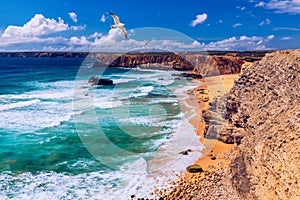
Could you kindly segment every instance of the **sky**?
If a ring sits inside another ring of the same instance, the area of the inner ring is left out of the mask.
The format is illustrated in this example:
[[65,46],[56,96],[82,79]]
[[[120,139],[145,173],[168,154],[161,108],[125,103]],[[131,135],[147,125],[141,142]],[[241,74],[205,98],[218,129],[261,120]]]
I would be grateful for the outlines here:
[[[205,50],[256,50],[279,49],[294,49],[299,48],[300,40],[300,0],[224,0],[192,0],[188,1],[170,0],[55,0],[48,1],[41,0],[0,0],[0,51],[129,51],[140,48],[154,48],[170,50],[190,51]],[[120,21],[124,23],[129,35],[129,39],[125,39],[123,33],[118,29],[109,28],[114,22],[108,12],[112,12],[120,17]]]

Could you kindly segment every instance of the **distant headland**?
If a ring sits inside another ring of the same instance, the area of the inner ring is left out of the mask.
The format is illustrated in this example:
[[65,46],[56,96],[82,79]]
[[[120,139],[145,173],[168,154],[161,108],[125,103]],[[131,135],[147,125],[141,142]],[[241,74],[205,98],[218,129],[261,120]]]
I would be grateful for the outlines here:
[[266,54],[273,51],[204,51],[200,52],[181,52],[177,53],[169,52],[136,52],[122,53],[100,52],[0,52],[0,57],[25,57],[48,58],[97,58],[94,67],[108,66],[109,67],[116,67],[137,68],[135,67],[150,69],[159,69],[168,70],[173,69],[181,71],[191,70],[194,73],[204,76],[209,76],[229,74],[236,74],[241,72],[242,65],[246,62],[253,62],[261,60]]

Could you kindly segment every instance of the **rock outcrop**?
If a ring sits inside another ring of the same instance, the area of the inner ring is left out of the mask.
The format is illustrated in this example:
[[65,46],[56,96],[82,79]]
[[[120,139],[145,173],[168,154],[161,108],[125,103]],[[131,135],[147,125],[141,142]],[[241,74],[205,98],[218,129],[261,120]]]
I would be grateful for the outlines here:
[[102,85],[113,85],[113,80],[109,79],[100,79],[96,76],[94,76],[90,78],[88,82],[90,84],[93,86]]
[[[194,67],[190,62],[179,55],[171,52],[151,52],[147,53],[131,53],[125,54],[120,56],[109,64],[109,67],[119,67],[134,68],[138,67],[142,68],[159,69],[163,69],[167,70],[172,69],[183,71],[189,70],[193,70],[195,68]],[[151,65],[151,64],[155,64],[156,65]]]
[[109,79],[105,79],[107,78],[103,79],[99,79],[98,84],[99,85],[113,85],[113,80]]
[[292,51],[280,51],[269,54],[249,68],[245,69],[240,77],[236,82],[230,93],[227,103],[227,111],[226,115],[228,122],[220,138],[223,142],[232,141],[239,141],[240,145],[236,147],[236,154],[232,160],[230,170],[232,177],[232,183],[235,189],[239,192],[240,196],[246,199],[300,199],[300,109],[300,50]]
[[[122,55],[117,58],[109,64],[109,67],[116,67],[137,68],[135,67],[151,69],[176,70],[182,71],[193,70],[193,73],[203,76],[212,76],[228,74],[237,74],[241,72],[242,65],[249,60],[249,56],[243,57],[242,55],[238,56],[237,54],[213,55],[202,53],[197,53],[177,54],[170,52],[151,52],[147,53],[130,53]],[[102,66],[106,63],[100,59],[96,66]],[[254,58],[261,59],[261,53]]]
[[242,57],[227,55],[222,56],[208,55],[194,54],[196,55],[188,55],[187,58],[194,66],[194,72],[200,74],[204,76],[212,76],[230,74],[237,74],[241,72],[242,65],[246,62],[244,58]]

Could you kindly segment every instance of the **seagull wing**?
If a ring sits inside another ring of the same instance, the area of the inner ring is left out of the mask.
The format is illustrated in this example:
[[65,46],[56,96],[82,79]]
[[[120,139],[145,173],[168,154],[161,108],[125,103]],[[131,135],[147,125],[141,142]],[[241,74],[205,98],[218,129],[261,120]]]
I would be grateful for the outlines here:
[[128,35],[125,27],[121,26],[123,27],[119,27],[122,32],[123,32],[126,39],[128,38]]
[[149,44],[150,40],[148,41],[146,41],[144,45],[145,45],[145,46]]
[[119,17],[116,15],[110,12],[108,13],[113,17],[115,24],[119,24],[120,22]]

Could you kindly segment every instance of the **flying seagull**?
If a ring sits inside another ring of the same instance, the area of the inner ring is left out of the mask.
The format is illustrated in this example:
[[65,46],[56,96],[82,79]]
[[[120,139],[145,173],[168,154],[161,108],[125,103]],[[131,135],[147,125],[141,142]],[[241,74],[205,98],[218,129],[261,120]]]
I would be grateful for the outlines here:
[[123,32],[126,39],[128,38],[128,35],[126,30],[124,26],[126,25],[122,23],[121,23],[118,16],[110,12],[108,13],[113,17],[114,21],[115,24],[110,26],[112,27],[110,28],[118,28]]
[[151,41],[151,40],[146,41],[148,40],[143,40],[144,42],[144,46],[148,45]]

